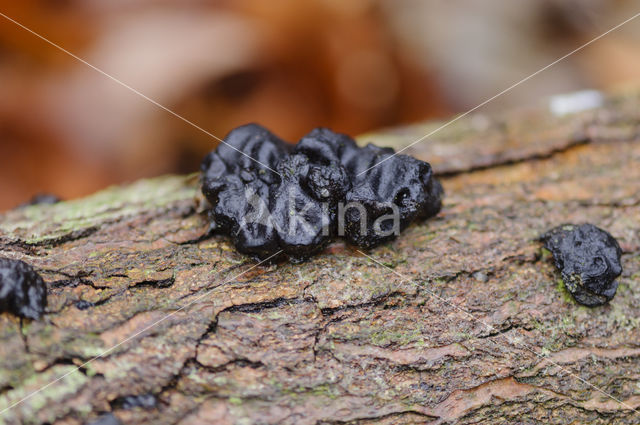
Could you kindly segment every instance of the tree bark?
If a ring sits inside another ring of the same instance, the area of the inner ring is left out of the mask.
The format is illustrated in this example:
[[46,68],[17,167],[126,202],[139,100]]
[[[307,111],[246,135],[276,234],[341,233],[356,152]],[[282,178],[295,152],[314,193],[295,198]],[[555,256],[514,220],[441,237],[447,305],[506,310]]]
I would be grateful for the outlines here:
[[[126,424],[429,424],[470,423],[637,424],[640,418],[640,368],[640,96],[637,92],[608,96],[601,107],[558,117],[550,113],[546,105],[496,116],[474,115],[461,119],[403,152],[432,163],[447,192],[443,209],[436,218],[410,226],[396,241],[363,254],[339,241],[308,262],[254,267],[255,262],[237,253],[224,237],[210,236],[197,175],[163,177],[112,188],[83,199],[13,210],[0,216],[0,255],[24,260],[39,269],[49,287],[49,311],[41,321],[23,321],[7,313],[0,314],[0,411],[0,421],[9,424],[83,424],[109,411]],[[564,289],[558,272],[536,238],[550,228],[565,222],[591,222],[615,235],[623,249],[623,273],[616,297],[607,306],[588,308],[576,304]],[[365,135],[359,141],[402,148],[443,123],[427,123]],[[156,406],[130,408],[123,397],[152,393]]]

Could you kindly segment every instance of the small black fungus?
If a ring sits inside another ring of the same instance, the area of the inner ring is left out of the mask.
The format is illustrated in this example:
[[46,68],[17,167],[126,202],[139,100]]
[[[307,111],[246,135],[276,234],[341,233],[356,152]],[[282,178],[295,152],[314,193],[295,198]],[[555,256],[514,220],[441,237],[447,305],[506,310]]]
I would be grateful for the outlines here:
[[615,279],[622,273],[621,260],[621,249],[615,238],[605,231],[591,224],[584,224],[578,225],[566,224],[557,227],[544,234],[541,238],[545,246],[553,255],[556,267],[560,269],[564,285],[578,303],[588,306],[598,306],[608,302],[614,297],[619,283]]
[[33,319],[38,319],[44,312],[47,302],[47,292],[46,285],[40,275],[29,265],[23,261],[4,258],[0,258],[0,311],[6,311],[22,317]]
[[206,156],[202,164],[202,191],[212,206],[212,215],[217,231],[230,236],[238,251],[263,261],[281,250],[294,262],[303,261],[318,252],[335,236],[343,236],[349,242],[362,248],[370,248],[393,239],[413,221],[433,216],[440,211],[443,189],[438,180],[434,178],[429,164],[406,155],[395,155],[393,149],[377,147],[371,144],[361,148],[348,136],[323,128],[314,129],[294,146],[286,143],[261,126],[250,124],[233,129],[217,149]]
[[146,409],[150,409],[155,408],[157,403],[154,394],[142,394],[144,395],[130,396],[126,396],[121,400],[120,405],[122,408],[127,410],[139,407]]
[[75,307],[80,310],[85,310],[89,308],[94,306],[95,304],[91,302],[84,300],[79,300],[75,302]]
[[28,206],[37,205],[53,204],[61,202],[61,198],[53,194],[44,193],[40,193],[35,195],[28,201],[18,206],[21,207],[19,208]]

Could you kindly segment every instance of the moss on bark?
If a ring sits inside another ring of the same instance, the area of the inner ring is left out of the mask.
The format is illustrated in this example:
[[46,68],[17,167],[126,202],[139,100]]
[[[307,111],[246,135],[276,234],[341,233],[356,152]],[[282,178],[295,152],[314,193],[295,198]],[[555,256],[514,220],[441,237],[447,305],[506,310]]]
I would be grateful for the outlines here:
[[[301,265],[281,264],[256,268],[222,237],[202,237],[209,229],[195,176],[158,178],[109,189],[84,199],[11,211],[0,216],[0,255],[24,260],[37,267],[49,285],[49,312],[41,322],[22,322],[6,313],[0,316],[0,411],[56,379],[65,377],[0,415],[0,422],[14,424],[79,424],[110,410],[126,424],[272,423],[277,424],[555,423],[637,424],[640,417],[628,407],[640,408],[640,166],[640,95],[632,93],[610,96],[602,108],[554,118],[544,107],[496,116],[469,116],[404,152],[431,162],[442,178],[447,194],[443,210],[435,219],[411,226],[398,240],[366,253],[392,269],[380,266],[343,243],[334,243],[322,254]],[[592,222],[613,234],[623,246],[623,273],[617,295],[608,306],[590,309],[576,305],[564,294],[556,269],[535,238],[562,222]],[[439,125],[435,122],[361,136],[360,141],[403,147]],[[155,394],[157,407],[126,410],[116,401],[126,395]],[[74,305],[81,299],[95,306],[81,311]],[[584,381],[606,391],[624,404],[603,395]],[[83,363],[115,346],[101,358]]]

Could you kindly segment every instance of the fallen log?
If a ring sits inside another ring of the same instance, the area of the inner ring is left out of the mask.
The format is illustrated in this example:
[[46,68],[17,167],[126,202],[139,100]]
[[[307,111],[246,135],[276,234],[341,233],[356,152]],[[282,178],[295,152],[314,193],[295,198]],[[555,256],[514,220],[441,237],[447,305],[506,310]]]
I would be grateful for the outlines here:
[[[337,241],[307,263],[260,265],[235,251],[226,238],[210,235],[197,175],[162,177],[110,188],[83,199],[15,209],[0,215],[0,256],[21,259],[36,267],[48,284],[49,310],[41,321],[23,321],[7,313],[0,314],[0,422],[10,424],[83,424],[109,413],[125,424],[343,424],[550,423],[637,424],[640,414],[640,93],[608,95],[600,107],[557,116],[546,105],[494,116],[467,116],[403,151],[432,163],[447,192],[443,209],[437,218],[410,226],[396,241],[364,253]],[[607,305],[591,309],[575,303],[563,287],[559,274],[537,239],[542,232],[564,222],[592,222],[613,234],[622,245],[624,270],[616,297]],[[364,135],[359,140],[402,149],[443,123],[426,123]]]

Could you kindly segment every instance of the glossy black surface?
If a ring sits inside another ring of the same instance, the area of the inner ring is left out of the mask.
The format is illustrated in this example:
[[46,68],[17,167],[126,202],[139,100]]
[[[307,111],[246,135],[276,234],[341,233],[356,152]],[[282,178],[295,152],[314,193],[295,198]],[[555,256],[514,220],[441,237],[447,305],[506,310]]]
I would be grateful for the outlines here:
[[542,236],[545,246],[553,255],[556,266],[560,269],[564,285],[578,303],[589,306],[595,306],[605,304],[615,296],[618,284],[615,280],[622,272],[621,261],[621,249],[615,238],[605,231],[591,224],[583,224],[579,225],[565,224],[551,230]]
[[23,261],[4,258],[0,258],[0,311],[7,311],[22,317],[33,319],[38,319],[44,312],[47,302],[47,291],[45,283],[37,272],[29,265]]
[[131,396],[127,396],[122,399],[120,404],[123,409],[131,409],[141,407],[139,408],[150,409],[156,407],[157,401],[153,394],[143,394],[141,395]]
[[[370,144],[361,148],[348,136],[323,128],[314,129],[295,146],[287,144],[261,126],[250,124],[233,129],[224,141],[233,147],[222,144],[205,158],[202,164],[202,191],[212,206],[212,215],[217,231],[230,236],[239,251],[262,260],[282,250],[294,262],[303,261],[319,251],[335,236],[342,236],[351,243],[363,248],[370,248],[392,239],[414,220],[427,218],[439,213],[443,192],[441,184],[434,178],[429,164],[406,155],[395,155],[392,149],[378,147]],[[385,219],[395,212],[399,220]]]

